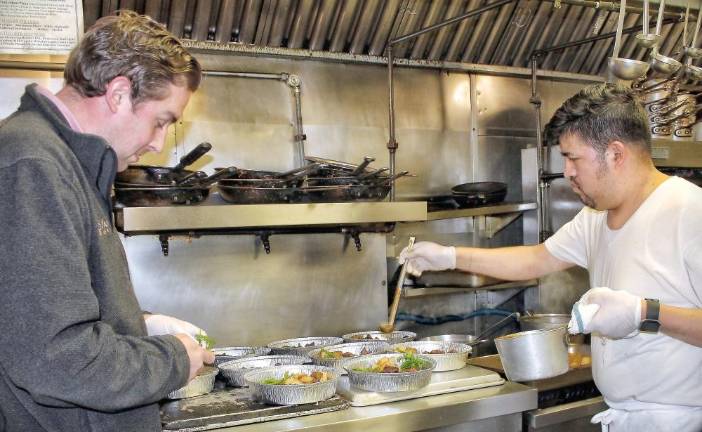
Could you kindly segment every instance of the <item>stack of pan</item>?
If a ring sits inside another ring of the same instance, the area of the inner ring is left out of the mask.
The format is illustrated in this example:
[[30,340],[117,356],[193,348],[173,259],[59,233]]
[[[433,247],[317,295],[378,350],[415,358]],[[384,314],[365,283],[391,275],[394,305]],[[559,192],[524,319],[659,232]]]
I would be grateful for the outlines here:
[[236,168],[232,167],[220,170],[208,177],[203,171],[193,171],[185,169],[209,151],[212,146],[208,143],[201,143],[190,152],[183,157],[175,167],[166,167],[139,165],[130,166],[125,170],[117,174],[114,186],[116,203],[126,206],[162,206],[200,203],[208,197],[210,186],[221,178],[229,176],[236,172]]
[[332,160],[308,157],[309,165],[283,173],[265,171],[239,170],[233,175],[218,182],[218,189],[222,198],[229,202],[239,204],[298,203],[369,201],[381,200],[387,196],[394,180],[409,173],[402,172],[390,177],[386,174],[387,168],[372,170],[366,169],[374,159],[367,156],[361,164],[355,165]]

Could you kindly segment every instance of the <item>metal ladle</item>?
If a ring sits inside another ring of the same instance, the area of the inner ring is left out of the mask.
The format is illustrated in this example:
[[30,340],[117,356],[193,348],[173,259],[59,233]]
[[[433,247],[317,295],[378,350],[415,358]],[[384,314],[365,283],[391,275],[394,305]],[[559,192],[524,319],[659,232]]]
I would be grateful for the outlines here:
[[[389,313],[388,322],[380,324],[379,329],[384,333],[392,333],[394,330],[394,324],[404,283],[406,272],[407,260],[402,265],[402,267],[397,282],[392,304]],[[408,251],[412,249],[416,238],[410,236],[408,246]]]
[[697,37],[700,31],[700,25],[702,22],[702,17],[699,15],[702,14],[702,0],[700,0],[700,6],[698,9],[696,24],[691,44],[688,46],[684,46],[687,39],[687,22],[689,11],[689,1],[687,6],[686,16],[683,39],[684,48],[683,49],[684,54],[688,57],[687,65],[691,65],[691,59],[694,59],[702,57],[702,48],[695,48]]
[[621,41],[626,8],[626,0],[621,0],[617,29],[615,38],[615,42],[612,56],[608,60],[609,71],[616,77],[623,80],[632,80],[641,76],[645,75],[649,68],[649,64],[646,62],[630,59],[618,58],[621,45]]
[[[643,23],[642,33],[636,35],[637,43],[641,46],[647,48],[651,48],[657,46],[663,38],[659,34],[652,34],[648,32],[650,19],[649,18],[649,0],[644,0]],[[660,21],[663,10],[663,2],[662,0],[659,8],[658,21]]]

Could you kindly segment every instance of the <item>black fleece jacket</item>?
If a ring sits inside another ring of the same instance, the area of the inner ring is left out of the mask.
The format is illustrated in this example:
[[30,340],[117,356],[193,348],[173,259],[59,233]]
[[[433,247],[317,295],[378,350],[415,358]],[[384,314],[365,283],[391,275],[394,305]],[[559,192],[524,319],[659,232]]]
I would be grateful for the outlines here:
[[110,191],[116,171],[116,155],[103,138],[72,131],[55,106],[30,84],[23,96],[18,110],[0,124],[0,431],[15,432],[50,431],[152,431],[161,429],[157,401],[186,382],[189,366],[187,352],[174,336],[147,337],[143,317],[131,284],[125,254],[111,220]]

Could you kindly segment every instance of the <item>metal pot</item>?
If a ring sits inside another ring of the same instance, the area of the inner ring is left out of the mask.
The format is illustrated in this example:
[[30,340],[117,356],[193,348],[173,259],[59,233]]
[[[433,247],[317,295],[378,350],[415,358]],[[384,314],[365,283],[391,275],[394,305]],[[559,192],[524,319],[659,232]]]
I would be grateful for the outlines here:
[[571,316],[570,314],[533,314],[531,315],[522,315],[519,319],[519,323],[521,331],[525,331],[545,329],[549,329],[568,326]]
[[565,327],[558,327],[553,329],[535,330],[511,334],[495,338],[495,343],[508,379],[512,381],[529,381],[550,378],[568,372],[568,347]]

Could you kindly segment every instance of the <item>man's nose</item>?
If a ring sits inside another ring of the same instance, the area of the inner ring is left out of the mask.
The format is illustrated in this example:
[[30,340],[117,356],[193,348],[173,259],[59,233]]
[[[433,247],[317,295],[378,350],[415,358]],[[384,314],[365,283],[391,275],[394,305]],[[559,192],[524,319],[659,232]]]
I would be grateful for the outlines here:
[[163,149],[165,145],[165,142],[168,128],[160,128],[156,133],[153,139],[149,145],[150,150],[156,153],[160,153]]
[[575,177],[576,173],[575,174],[575,169],[573,163],[567,158],[565,158],[564,175],[564,177],[568,178]]

